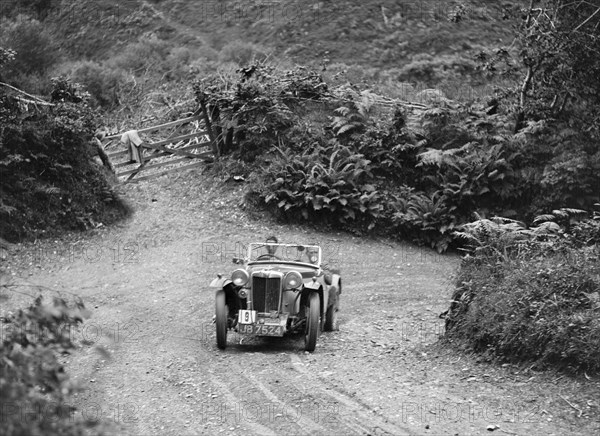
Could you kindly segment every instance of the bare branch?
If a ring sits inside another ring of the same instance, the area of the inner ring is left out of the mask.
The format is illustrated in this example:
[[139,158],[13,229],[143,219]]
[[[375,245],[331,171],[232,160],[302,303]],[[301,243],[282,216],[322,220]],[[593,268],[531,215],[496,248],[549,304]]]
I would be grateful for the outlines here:
[[588,22],[599,12],[600,12],[600,8],[599,8],[591,15],[579,25],[574,29],[574,32],[578,31],[578,30]]
[[0,85],[7,87],[30,98],[35,100],[40,103],[45,105],[54,106],[54,104],[48,102],[40,98],[33,95],[27,93],[17,88],[3,82],[0,82]]

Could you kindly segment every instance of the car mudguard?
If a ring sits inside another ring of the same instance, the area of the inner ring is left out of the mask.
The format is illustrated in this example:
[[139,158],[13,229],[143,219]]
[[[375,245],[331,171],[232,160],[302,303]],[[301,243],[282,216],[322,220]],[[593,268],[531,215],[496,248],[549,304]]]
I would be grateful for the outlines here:
[[222,277],[218,277],[211,281],[211,282],[208,287],[215,288],[223,288],[233,282],[229,279],[227,279]]
[[318,291],[318,289],[322,287],[322,283],[318,281],[309,281],[311,282],[304,283],[304,288],[307,289],[311,289],[317,291]]
[[332,285],[338,287],[339,289],[339,283],[341,278],[339,274],[333,274],[332,277]]
[[300,303],[303,305],[307,303],[308,296],[311,291],[315,291],[319,296],[321,307],[321,313],[323,313],[324,307],[324,303],[323,299],[328,297],[323,295],[323,284],[318,281],[312,281],[304,284],[302,291]]

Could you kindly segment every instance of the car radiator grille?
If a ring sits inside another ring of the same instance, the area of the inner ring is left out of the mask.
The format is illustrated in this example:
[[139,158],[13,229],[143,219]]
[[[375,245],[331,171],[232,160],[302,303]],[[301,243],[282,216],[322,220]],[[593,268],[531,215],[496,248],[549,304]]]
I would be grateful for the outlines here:
[[253,304],[253,309],[259,312],[269,313],[271,311],[278,311],[280,296],[281,278],[271,278],[253,277],[252,284],[252,290],[253,296],[252,300]]

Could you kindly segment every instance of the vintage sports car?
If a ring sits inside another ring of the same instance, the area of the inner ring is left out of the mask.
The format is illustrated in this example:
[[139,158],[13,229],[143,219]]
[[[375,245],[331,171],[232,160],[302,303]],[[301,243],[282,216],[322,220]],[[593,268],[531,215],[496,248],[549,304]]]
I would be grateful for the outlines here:
[[243,264],[240,268],[233,271],[230,277],[219,276],[211,282],[210,287],[216,287],[216,313],[215,317],[217,345],[220,349],[225,349],[227,344],[227,331],[232,328],[242,335],[275,336],[297,333],[304,334],[305,350],[314,351],[320,330],[337,330],[337,313],[343,285],[338,271],[323,271],[322,266],[322,251],[319,246],[308,245],[267,243],[252,243],[248,245],[247,256],[243,259],[234,259],[234,263]]

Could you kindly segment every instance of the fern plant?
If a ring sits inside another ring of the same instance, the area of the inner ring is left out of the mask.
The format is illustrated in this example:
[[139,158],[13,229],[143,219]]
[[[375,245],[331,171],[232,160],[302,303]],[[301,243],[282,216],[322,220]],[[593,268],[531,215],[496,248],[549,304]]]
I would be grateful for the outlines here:
[[383,212],[381,194],[371,182],[373,178],[369,161],[359,154],[353,153],[351,149],[335,142],[333,146],[324,148],[320,147],[310,152],[294,155],[287,150],[278,149],[279,155],[264,176],[269,180],[266,184],[262,195],[267,205],[274,205],[289,218],[297,218],[306,220],[320,218],[333,224],[347,225],[352,224],[372,229]]
[[396,228],[403,234],[409,237],[416,242],[430,245],[433,248],[440,252],[446,251],[453,238],[452,233],[457,224],[457,218],[454,213],[455,207],[447,204],[446,199],[441,193],[436,193],[429,195],[422,193],[409,193],[410,197],[397,205],[401,209],[393,215],[392,220]]
[[562,208],[555,210],[553,210],[551,214],[545,214],[534,217],[533,224],[543,225],[541,224],[552,223],[558,225],[562,225],[568,228],[572,224],[580,220],[580,219],[588,216],[588,214],[585,210],[570,208]]
[[354,93],[354,98],[344,105],[334,110],[336,114],[332,119],[331,127],[337,136],[341,136],[353,133],[358,133],[364,131],[370,120],[371,113],[375,100],[375,95],[366,89],[359,94]]
[[523,222],[503,217],[493,217],[489,219],[481,217],[478,213],[474,213],[476,220],[472,222],[464,224],[458,230],[453,233],[454,237],[464,241],[466,245],[465,251],[482,256],[497,256],[505,260],[508,259],[510,253],[518,249],[519,245],[536,235],[533,231],[529,230]]
[[435,168],[435,171],[429,170],[428,178],[432,186],[437,188],[438,192],[444,195],[449,204],[453,204],[461,215],[468,216],[473,210],[493,210],[498,203],[504,203],[515,194],[516,187],[512,180],[513,172],[511,162],[516,158],[516,154],[512,154],[506,157],[502,143],[488,146],[475,142],[470,142],[458,148],[444,150],[430,149],[418,155],[420,162],[417,166]]

